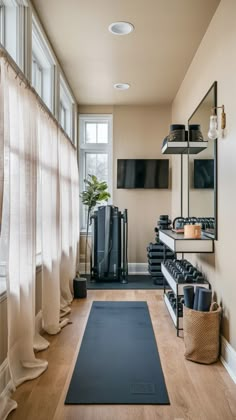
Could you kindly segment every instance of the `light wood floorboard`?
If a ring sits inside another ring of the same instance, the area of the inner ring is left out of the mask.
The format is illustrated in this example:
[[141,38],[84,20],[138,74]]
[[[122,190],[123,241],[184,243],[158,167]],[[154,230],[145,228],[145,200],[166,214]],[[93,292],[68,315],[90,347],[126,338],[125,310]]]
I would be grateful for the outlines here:
[[[87,299],[75,300],[72,305],[72,311],[70,317],[72,324],[68,325],[56,336],[44,336],[51,342],[48,350],[38,353],[37,357],[48,360],[49,364],[48,370],[40,377],[20,386],[13,395],[18,404],[18,409],[9,416],[10,420],[141,420],[227,420],[236,419],[236,386],[220,362],[209,366],[192,363],[184,358],[184,344],[183,339],[176,336],[176,331],[163,301],[163,292],[151,290],[89,290]],[[171,404],[167,406],[103,405],[77,405],[65,406],[64,402],[92,303],[94,300],[109,301],[147,301],[152,320],[160,357]]]

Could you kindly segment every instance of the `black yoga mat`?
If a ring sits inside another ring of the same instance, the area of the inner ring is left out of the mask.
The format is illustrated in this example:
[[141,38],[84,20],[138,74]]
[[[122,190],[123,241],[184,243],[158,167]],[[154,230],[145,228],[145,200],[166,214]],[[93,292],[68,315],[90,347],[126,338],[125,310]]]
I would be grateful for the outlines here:
[[70,384],[66,399],[65,404],[169,404],[169,400],[160,361],[147,303],[143,302],[93,302],[91,310]]
[[106,281],[102,282],[102,281],[91,282],[90,280],[90,276],[86,275],[83,274],[82,277],[86,277],[88,279],[87,284],[87,289],[101,290],[128,290],[143,289],[147,290],[152,289],[163,289],[163,285],[155,285],[154,281],[150,275],[129,275],[128,278],[128,283],[123,284],[118,281]]

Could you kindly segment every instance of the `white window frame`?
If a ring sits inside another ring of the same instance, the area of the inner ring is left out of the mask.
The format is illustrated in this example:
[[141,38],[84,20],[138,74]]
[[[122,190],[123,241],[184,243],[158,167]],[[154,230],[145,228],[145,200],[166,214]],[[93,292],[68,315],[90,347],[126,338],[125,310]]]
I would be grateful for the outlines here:
[[[26,23],[26,18],[28,11],[29,2],[26,0],[1,0],[0,3],[1,4],[0,11],[0,24],[1,28],[0,35],[0,41],[1,43],[22,70],[25,71],[25,62],[24,57],[26,53],[26,33],[25,29]],[[8,15],[9,8],[15,9],[15,15]],[[7,46],[7,38],[12,38],[13,42],[11,46],[8,44]]]
[[[112,203],[113,187],[113,121],[113,114],[79,114],[79,147],[80,145],[79,161],[80,190],[82,192],[85,188],[84,180],[86,175],[85,173],[86,169],[85,165],[86,153],[108,153],[108,190],[111,196],[109,200],[110,205]],[[86,123],[92,123],[100,123],[104,122],[108,123],[108,143],[85,143],[85,129]],[[80,199],[80,219],[81,233],[86,232],[85,208]]]
[[[54,98],[56,94],[55,85],[55,73],[56,63],[48,41],[41,28],[41,26],[36,15],[32,11],[32,28],[31,32],[32,42],[31,67],[31,83],[34,88],[38,94],[52,113],[55,114],[55,103]],[[37,241],[36,258],[36,263],[37,267],[41,267],[41,251],[38,247],[38,239]],[[40,217],[39,214],[41,203],[37,201],[37,218]],[[37,234],[38,232],[38,219],[37,221]]]
[[[56,64],[52,53],[49,45],[46,38],[42,32],[36,16],[32,12],[32,62],[31,79],[32,85],[35,89],[46,105],[53,114],[54,110],[55,80],[55,68]],[[41,93],[37,89],[37,83],[34,87],[33,82],[33,71],[35,71],[35,67],[33,64],[34,61],[38,68],[41,69],[42,75],[42,80]]]
[[[0,0],[0,43],[7,51],[11,55],[13,59],[23,71],[25,70],[24,65],[25,43],[25,21],[26,11],[28,4],[27,0],[10,0],[12,1]],[[6,298],[6,263],[3,258],[0,262],[0,302]],[[12,8],[10,15],[9,13],[10,9],[8,8]]]
[[[0,0],[0,42],[1,44],[21,69],[25,73],[25,62],[24,58],[26,54],[26,37],[25,24],[29,5],[27,0]],[[6,263],[3,257],[0,261],[0,302],[7,298],[6,293]],[[7,10],[8,7],[12,7],[12,14],[10,15],[8,14],[9,10]],[[7,38],[11,40],[11,42],[7,44]]]
[[72,141],[74,144],[74,111],[75,103],[68,86],[62,74],[60,74],[60,99],[59,120],[61,125],[64,130]]

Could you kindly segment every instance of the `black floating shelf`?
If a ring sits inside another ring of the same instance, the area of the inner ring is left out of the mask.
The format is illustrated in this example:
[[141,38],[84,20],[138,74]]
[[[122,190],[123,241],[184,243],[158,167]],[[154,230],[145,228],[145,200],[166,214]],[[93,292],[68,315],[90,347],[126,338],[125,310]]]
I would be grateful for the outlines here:
[[194,142],[183,142],[168,141],[162,148],[162,154],[197,154],[204,150],[208,147],[208,141]]

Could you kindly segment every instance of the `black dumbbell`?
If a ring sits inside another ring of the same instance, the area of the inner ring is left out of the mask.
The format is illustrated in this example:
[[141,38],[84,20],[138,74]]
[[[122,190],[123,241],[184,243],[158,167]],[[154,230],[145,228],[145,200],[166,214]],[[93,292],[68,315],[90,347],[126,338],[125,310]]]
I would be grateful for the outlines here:
[[185,274],[184,278],[185,282],[190,283],[192,283],[194,280],[192,275],[190,274]]
[[196,269],[192,266],[190,267],[189,267],[187,271],[188,271],[189,274],[193,274],[195,270]]
[[203,283],[204,281],[204,276],[203,278],[202,274],[198,274],[194,279],[195,282]]
[[184,277],[182,273],[178,273],[176,277],[177,282],[180,283],[184,283],[185,282]]
[[191,266],[192,268],[192,264],[188,262],[185,264],[185,269],[188,270]]
[[193,274],[194,279],[197,278],[197,277],[202,275],[202,273],[196,269],[195,270]]

